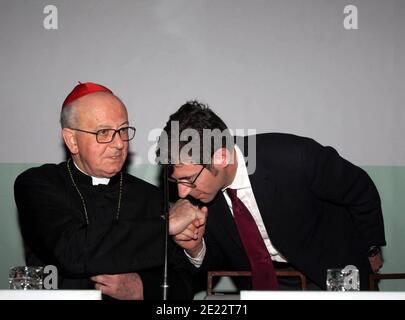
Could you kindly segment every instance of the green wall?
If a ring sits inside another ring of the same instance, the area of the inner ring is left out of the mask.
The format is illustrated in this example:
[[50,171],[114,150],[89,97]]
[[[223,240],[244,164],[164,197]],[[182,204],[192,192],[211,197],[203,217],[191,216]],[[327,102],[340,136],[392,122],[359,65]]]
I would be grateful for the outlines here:
[[[405,167],[377,166],[365,166],[364,168],[372,178],[377,186],[381,196],[384,215],[387,246],[383,251],[385,262],[382,272],[386,273],[405,272],[405,250],[403,246],[405,230],[405,215],[403,211],[405,207]],[[4,289],[8,288],[8,268],[11,266],[24,264],[22,245],[18,227],[17,216],[13,193],[13,184],[16,176],[29,167],[37,166],[39,164],[13,164],[1,163],[0,168],[0,259],[0,289]],[[152,165],[137,165],[130,167],[129,172],[139,177],[152,183],[157,182],[157,167]],[[386,280],[381,283],[380,288],[385,291],[405,291],[405,280]],[[230,283],[225,281],[221,284],[226,290]]]

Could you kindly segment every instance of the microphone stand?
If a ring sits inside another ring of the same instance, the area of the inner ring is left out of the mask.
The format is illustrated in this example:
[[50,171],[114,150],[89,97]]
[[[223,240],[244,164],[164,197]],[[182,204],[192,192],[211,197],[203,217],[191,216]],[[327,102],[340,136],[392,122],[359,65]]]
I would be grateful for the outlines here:
[[169,199],[168,176],[168,165],[163,163],[163,179],[164,199],[163,208],[164,212],[165,226],[165,233],[164,256],[164,267],[163,282],[162,286],[163,290],[163,300],[167,300],[167,294],[169,286],[167,281],[168,271],[168,250],[169,228],[169,217],[168,213],[169,205]]

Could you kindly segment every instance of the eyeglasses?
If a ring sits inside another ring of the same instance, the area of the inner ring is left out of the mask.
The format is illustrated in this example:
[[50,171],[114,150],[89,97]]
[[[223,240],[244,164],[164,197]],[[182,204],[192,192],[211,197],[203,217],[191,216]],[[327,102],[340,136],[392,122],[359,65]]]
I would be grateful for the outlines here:
[[189,188],[196,188],[196,184],[195,183],[198,177],[200,176],[202,172],[206,167],[206,165],[203,165],[203,166],[199,172],[196,176],[192,181],[185,179],[180,179],[178,180],[170,177],[169,176],[168,181],[178,184],[181,184]]
[[109,143],[114,140],[116,133],[118,133],[122,141],[129,141],[133,139],[135,135],[136,129],[137,128],[131,127],[124,127],[116,130],[114,129],[101,129],[95,132],[88,131],[80,129],[74,128],[69,128],[72,130],[91,134],[96,135],[96,139],[98,143],[103,144]]

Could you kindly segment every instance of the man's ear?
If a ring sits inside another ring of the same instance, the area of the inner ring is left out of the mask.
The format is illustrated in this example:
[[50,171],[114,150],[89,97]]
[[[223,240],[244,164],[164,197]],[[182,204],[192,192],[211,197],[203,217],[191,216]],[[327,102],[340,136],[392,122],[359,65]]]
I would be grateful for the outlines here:
[[77,144],[76,135],[74,131],[68,128],[63,128],[62,131],[62,135],[65,143],[69,150],[73,155],[78,153],[79,151]]
[[232,163],[233,163],[233,153],[228,150],[229,149],[223,148],[221,148],[216,151],[215,152],[212,158],[212,163],[214,167],[220,168],[222,167],[223,168],[227,166]]

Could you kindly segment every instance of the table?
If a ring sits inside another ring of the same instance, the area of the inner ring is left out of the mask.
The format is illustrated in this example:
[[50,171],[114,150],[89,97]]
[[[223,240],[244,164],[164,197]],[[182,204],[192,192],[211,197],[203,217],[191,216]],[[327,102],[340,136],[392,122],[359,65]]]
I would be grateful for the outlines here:
[[336,292],[329,291],[240,291],[240,300],[405,300],[405,292],[387,292],[365,291]]
[[97,290],[0,290],[0,300],[101,300],[101,291]]

